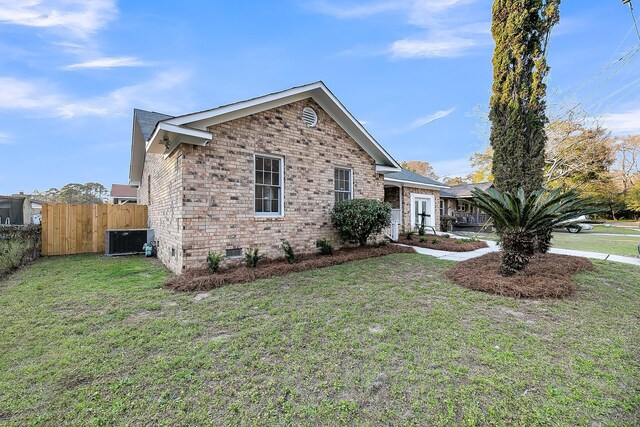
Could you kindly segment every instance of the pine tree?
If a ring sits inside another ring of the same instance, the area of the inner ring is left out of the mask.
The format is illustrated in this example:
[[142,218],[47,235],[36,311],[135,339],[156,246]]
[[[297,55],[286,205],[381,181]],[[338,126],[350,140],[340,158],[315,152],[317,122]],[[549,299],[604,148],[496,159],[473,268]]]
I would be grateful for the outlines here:
[[521,186],[527,193],[543,187],[544,151],[546,140],[544,128],[546,123],[545,104],[546,87],[544,80],[549,70],[545,56],[550,30],[559,20],[559,0],[495,0],[493,5],[492,34],[495,41],[493,60],[493,92],[490,103],[491,134],[490,139],[494,153],[492,170],[497,190],[514,192]]

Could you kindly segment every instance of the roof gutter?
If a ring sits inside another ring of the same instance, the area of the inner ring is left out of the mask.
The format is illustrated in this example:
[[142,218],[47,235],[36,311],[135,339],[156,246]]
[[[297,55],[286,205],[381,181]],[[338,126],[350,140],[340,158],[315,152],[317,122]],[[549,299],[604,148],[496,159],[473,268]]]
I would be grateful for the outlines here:
[[418,188],[441,189],[446,189],[450,188],[449,186],[441,185],[428,184],[424,183],[420,183],[412,181],[401,180],[392,178],[389,178],[385,177],[385,182],[399,183]]

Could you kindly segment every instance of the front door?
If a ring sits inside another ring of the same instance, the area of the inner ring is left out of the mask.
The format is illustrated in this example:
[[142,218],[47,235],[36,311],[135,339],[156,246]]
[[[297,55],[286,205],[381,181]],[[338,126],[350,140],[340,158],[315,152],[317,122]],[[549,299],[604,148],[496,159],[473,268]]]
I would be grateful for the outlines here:
[[435,222],[433,204],[433,197],[426,196],[412,195],[411,229],[418,229],[423,222],[428,226],[434,226]]

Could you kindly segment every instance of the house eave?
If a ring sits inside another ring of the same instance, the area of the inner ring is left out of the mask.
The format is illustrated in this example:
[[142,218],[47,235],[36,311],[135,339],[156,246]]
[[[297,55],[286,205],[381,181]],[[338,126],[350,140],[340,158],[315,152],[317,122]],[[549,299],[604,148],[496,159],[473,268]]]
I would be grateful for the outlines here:
[[376,173],[381,174],[393,173],[402,171],[401,170],[401,168],[392,167],[381,165],[376,165]]
[[431,189],[436,189],[438,190],[451,188],[448,186],[442,186],[411,181],[401,180],[390,178],[385,177],[385,182],[401,184],[404,186],[411,187]]

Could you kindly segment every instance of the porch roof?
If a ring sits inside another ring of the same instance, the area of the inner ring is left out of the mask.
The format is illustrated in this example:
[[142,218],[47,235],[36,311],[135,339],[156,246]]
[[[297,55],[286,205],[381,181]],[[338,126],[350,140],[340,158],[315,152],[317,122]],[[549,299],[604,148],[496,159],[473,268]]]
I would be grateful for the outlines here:
[[444,189],[448,189],[449,187],[443,183],[427,177],[418,174],[403,168],[402,168],[400,172],[389,173],[385,175],[385,181],[394,182],[398,182],[403,183],[409,186],[413,184],[417,184],[419,186],[426,186]]
[[449,187],[447,190],[443,190],[440,197],[451,198],[473,198],[472,193],[475,189],[486,190],[493,187],[493,182],[482,182],[484,183],[465,184],[453,186]]

